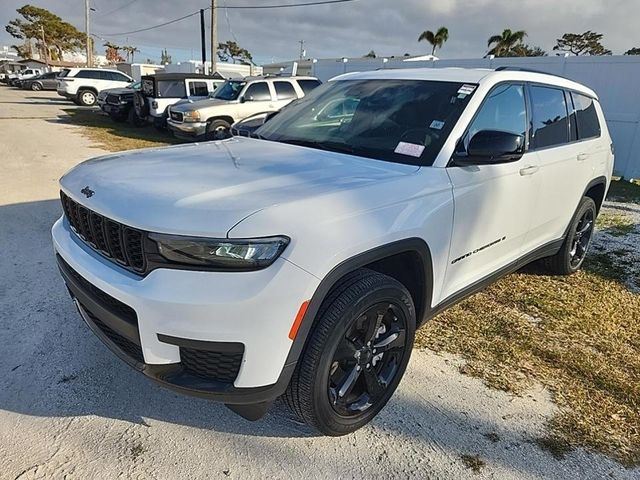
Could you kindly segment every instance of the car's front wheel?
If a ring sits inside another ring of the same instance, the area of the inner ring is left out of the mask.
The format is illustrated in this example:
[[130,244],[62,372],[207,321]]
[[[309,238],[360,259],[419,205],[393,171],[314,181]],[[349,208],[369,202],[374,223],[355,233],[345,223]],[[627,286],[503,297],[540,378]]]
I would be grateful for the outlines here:
[[369,422],[385,406],[397,387],[409,361],[415,333],[416,322],[414,304],[408,291],[401,283],[390,277],[370,270],[362,269],[348,275],[331,292],[319,311],[317,320],[288,388],[285,399],[291,410],[304,421],[326,435],[337,436],[351,433]]
[[91,106],[95,105],[97,101],[97,97],[95,93],[90,90],[81,90],[78,95],[78,100],[81,106]]
[[575,215],[572,220],[563,244],[560,250],[556,255],[543,259],[543,265],[550,273],[558,275],[569,275],[578,271],[581,267],[585,259],[593,237],[597,215],[597,208],[594,200],[589,197],[584,197],[581,201]]
[[207,140],[221,140],[231,137],[230,131],[231,125],[225,120],[218,119],[212,121],[207,125],[207,129],[206,134]]

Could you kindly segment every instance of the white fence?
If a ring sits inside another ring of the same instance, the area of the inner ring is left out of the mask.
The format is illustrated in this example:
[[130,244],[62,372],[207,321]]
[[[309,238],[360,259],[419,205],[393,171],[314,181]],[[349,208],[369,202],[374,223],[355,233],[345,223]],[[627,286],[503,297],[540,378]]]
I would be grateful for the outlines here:
[[418,62],[407,62],[400,58],[389,59],[385,62],[382,58],[376,59],[351,59],[346,63],[340,60],[318,60],[313,66],[313,75],[324,81],[346,72],[375,70],[385,68],[436,68],[457,67],[494,69],[501,66],[510,66],[528,68],[563,76],[589,86],[599,95],[616,150],[615,174],[627,179],[640,178],[640,56],[570,57],[555,57],[548,57],[445,60]]

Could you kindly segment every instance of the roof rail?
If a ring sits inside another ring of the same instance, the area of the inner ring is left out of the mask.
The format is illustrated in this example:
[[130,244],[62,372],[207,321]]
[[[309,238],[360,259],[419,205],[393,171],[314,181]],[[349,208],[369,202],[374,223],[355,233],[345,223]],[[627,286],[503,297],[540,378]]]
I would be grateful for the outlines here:
[[546,72],[540,70],[532,69],[524,67],[510,66],[502,66],[495,68],[495,71],[516,71],[534,73],[554,76],[568,80],[575,81],[570,78],[562,75]]

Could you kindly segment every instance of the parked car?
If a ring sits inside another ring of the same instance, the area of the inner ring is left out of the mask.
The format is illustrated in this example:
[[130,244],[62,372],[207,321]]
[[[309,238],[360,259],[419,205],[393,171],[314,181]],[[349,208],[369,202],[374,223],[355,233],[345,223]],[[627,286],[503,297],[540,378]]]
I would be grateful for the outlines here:
[[140,121],[135,115],[135,110],[133,107],[133,97],[135,92],[140,90],[141,86],[141,82],[135,82],[123,88],[108,89],[101,91],[98,95],[97,102],[100,108],[112,118],[115,122],[123,122],[129,120],[131,124],[139,125]]
[[62,72],[58,79],[57,91],[59,95],[71,100],[78,105],[85,106],[94,106],[97,102],[97,97],[99,92],[105,89],[123,87],[134,81],[127,75],[117,70],[92,68],[73,68],[66,71]]
[[28,79],[22,79],[19,84],[20,88],[27,90],[37,91],[44,90],[57,90],[57,77],[59,74],[59,72],[48,72],[41,75]]
[[261,112],[250,116],[231,125],[230,130],[230,134],[233,136],[253,137],[254,132],[279,112]]
[[[53,225],[53,241],[61,273],[85,323],[117,356],[152,379],[177,391],[222,401],[244,417],[255,420],[281,395],[299,418],[328,435],[344,435],[366,424],[383,408],[400,382],[410,357],[416,328],[432,317],[504,275],[538,259],[553,274],[572,274],[581,268],[589,249],[597,216],[610,183],[614,157],[612,143],[597,95],[585,86],[560,77],[525,71],[430,68],[382,70],[339,76],[283,110],[254,133],[260,138],[235,137],[228,140],[117,154],[81,163],[60,180],[64,216]],[[318,115],[342,110],[342,115]]]
[[161,73],[142,77],[142,89],[134,95],[134,106],[137,116],[153,124],[156,128],[165,129],[168,115],[168,107],[180,101],[195,101],[205,99],[212,95],[218,86],[224,83],[221,77],[187,73]]
[[251,77],[243,80],[228,80],[210,99],[195,103],[178,105],[170,109],[167,125],[176,137],[194,140],[208,140],[225,138],[230,135],[230,127],[235,122],[257,113],[277,111],[294,100],[304,97],[305,93],[310,92],[322,83],[313,77]]
[[28,68],[16,73],[9,76],[9,86],[19,86],[20,81],[29,79],[40,75],[43,73],[42,70],[33,68]]

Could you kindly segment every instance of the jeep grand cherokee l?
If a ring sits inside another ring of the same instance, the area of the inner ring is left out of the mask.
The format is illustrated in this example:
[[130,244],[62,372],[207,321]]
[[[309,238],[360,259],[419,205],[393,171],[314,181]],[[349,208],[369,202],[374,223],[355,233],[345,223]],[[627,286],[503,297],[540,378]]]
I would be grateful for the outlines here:
[[434,315],[504,275],[538,259],[554,274],[572,274],[583,264],[612,174],[613,147],[596,94],[582,85],[563,78],[533,72],[450,69],[408,69],[345,74],[321,86],[265,123],[254,136],[111,155],[81,163],[63,176],[60,183],[64,216],[53,225],[53,240],[60,270],[84,321],[117,356],[157,382],[182,392],[218,400],[248,419],[258,419],[278,396],[283,396],[295,414],[326,435],[344,435],[364,425],[382,409],[398,385],[410,358],[415,329]]

